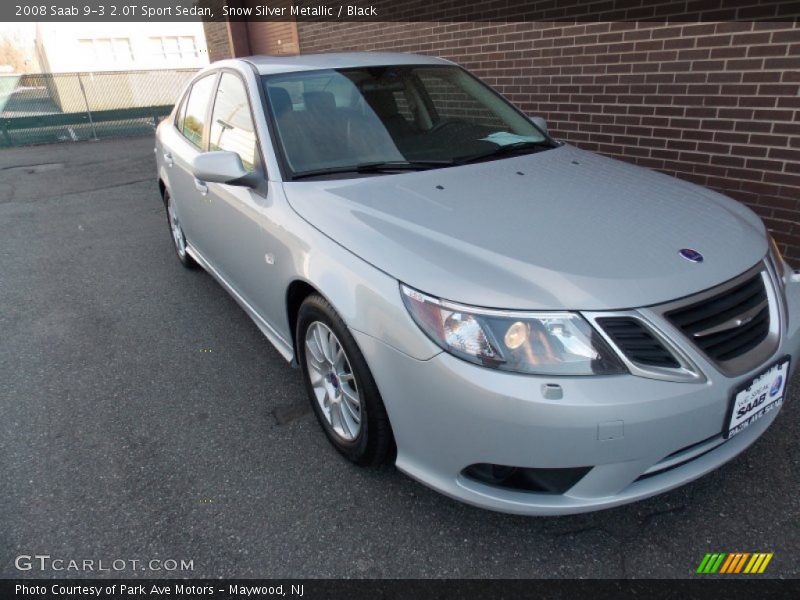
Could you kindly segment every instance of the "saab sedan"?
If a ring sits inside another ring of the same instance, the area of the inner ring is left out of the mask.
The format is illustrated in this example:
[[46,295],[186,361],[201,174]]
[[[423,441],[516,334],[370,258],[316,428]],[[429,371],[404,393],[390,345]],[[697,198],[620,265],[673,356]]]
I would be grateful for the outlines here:
[[800,275],[787,266],[760,219],[744,205],[695,184],[585,151],[552,138],[543,118],[527,115],[466,70],[443,59],[406,54],[349,53],[232,59],[213,64],[193,78],[170,115],[157,129],[158,180],[177,257],[186,268],[202,267],[231,294],[285,359],[300,369],[319,426],[341,455],[361,466],[391,462],[413,478],[456,499],[489,509],[531,515],[565,514],[605,508],[652,496],[696,479],[735,457],[763,434],[779,414],[800,350]]

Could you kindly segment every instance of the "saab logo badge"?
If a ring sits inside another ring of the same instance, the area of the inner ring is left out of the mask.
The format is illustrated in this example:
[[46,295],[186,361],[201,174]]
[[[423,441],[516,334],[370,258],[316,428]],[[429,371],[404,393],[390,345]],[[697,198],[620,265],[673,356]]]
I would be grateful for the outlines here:
[[703,262],[704,258],[702,254],[694,249],[688,248],[683,248],[678,251],[680,256],[688,261],[695,263],[699,263]]
[[773,553],[707,553],[698,567],[696,573],[701,574],[763,574],[767,566],[773,557]]
[[783,379],[780,374],[773,383],[769,391],[770,396],[773,397],[779,393],[782,387]]

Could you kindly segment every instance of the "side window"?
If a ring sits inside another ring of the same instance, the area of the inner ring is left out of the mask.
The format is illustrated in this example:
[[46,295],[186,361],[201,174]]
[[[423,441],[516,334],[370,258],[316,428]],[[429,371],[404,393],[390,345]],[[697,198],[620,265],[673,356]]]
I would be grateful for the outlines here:
[[213,85],[216,79],[215,75],[210,75],[202,78],[195,82],[191,89],[186,103],[186,107],[182,125],[182,133],[188,140],[200,148],[202,147],[203,134],[206,125],[205,122],[207,110],[213,89]]
[[221,150],[234,152],[239,155],[245,168],[252,173],[255,169],[256,155],[256,138],[247,94],[242,81],[236,75],[229,73],[222,73],[214,104],[210,127],[210,150]]

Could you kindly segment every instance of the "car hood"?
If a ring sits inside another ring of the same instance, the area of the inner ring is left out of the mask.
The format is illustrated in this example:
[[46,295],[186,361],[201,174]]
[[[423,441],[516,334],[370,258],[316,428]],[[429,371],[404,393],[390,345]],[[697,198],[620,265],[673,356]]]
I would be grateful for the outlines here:
[[[341,180],[286,182],[283,186],[289,203],[305,220],[359,257],[410,286],[439,297],[478,306],[502,308],[599,310],[638,307],[672,300],[717,285],[745,271],[764,257],[768,249],[763,224],[749,209],[721,195],[681,180],[565,145],[539,153],[443,169]],[[705,257],[702,263],[691,263],[678,254],[682,248],[696,249]]]

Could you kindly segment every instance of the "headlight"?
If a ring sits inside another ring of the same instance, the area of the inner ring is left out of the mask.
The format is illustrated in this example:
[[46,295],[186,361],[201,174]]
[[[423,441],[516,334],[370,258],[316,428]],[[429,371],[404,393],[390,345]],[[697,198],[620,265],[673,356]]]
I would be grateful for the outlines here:
[[771,236],[769,236],[769,258],[780,284],[785,286],[785,264],[782,255],[775,239]]
[[579,314],[568,312],[523,312],[491,310],[464,306],[437,299],[401,284],[401,295],[406,306],[417,325],[438,345],[446,351],[462,359],[488,367],[522,373],[544,375],[584,375],[617,374],[626,372],[621,362],[597,333]]

